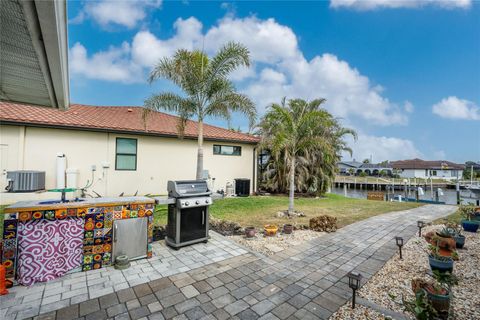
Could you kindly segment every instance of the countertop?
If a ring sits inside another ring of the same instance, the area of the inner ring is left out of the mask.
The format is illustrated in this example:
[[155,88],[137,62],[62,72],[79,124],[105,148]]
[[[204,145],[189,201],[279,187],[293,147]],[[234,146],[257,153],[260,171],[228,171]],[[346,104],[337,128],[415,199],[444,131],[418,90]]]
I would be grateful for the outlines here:
[[[147,197],[136,196],[134,197],[112,197],[90,198],[83,198],[84,201],[47,204],[41,204],[38,202],[44,202],[49,200],[21,201],[9,206],[4,209],[4,213],[13,213],[23,211],[46,210],[52,210],[68,208],[82,208],[87,207],[110,206],[129,204],[136,204],[155,203],[155,199]],[[50,200],[60,200],[58,198]]]

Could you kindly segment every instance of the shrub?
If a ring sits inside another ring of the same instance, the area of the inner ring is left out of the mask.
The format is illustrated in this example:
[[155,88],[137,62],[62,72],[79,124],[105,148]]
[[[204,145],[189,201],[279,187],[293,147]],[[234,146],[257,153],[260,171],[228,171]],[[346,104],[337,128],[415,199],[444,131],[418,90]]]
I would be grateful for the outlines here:
[[330,216],[326,215],[321,215],[323,216],[318,216],[310,219],[309,224],[310,229],[316,231],[330,232],[334,232],[338,229],[337,222],[337,218],[335,217]]

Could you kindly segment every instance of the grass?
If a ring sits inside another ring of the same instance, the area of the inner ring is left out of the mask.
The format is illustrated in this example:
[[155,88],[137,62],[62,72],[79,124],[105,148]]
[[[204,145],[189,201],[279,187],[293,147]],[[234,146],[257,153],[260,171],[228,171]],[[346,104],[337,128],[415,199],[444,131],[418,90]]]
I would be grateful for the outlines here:
[[[417,203],[373,201],[369,200],[348,198],[339,195],[329,194],[323,198],[301,198],[295,199],[295,209],[305,213],[307,217],[297,218],[291,221],[284,218],[278,218],[274,215],[279,211],[285,210],[288,206],[288,197],[284,196],[280,196],[260,197],[254,196],[246,198],[228,198],[215,201],[210,208],[210,213],[213,217],[237,222],[243,226],[254,225],[252,226],[262,227],[266,224],[276,224],[281,225],[289,221],[308,225],[309,219],[315,216],[326,214],[337,217],[339,226],[341,227],[373,216],[389,212],[409,209],[418,207],[422,205]],[[167,206],[157,206],[155,214],[155,225],[163,225],[167,223]]]

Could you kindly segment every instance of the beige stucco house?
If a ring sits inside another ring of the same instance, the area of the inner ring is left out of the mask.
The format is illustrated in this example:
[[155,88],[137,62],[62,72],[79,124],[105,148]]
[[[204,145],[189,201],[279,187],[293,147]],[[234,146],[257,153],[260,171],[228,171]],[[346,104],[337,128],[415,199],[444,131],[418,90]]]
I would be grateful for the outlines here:
[[[40,170],[46,172],[45,188],[56,188],[56,159],[58,154],[65,154],[67,172],[78,172],[74,181],[67,181],[68,186],[81,188],[94,181],[88,192],[94,195],[93,191],[103,196],[117,196],[122,193],[126,195],[139,194],[166,194],[167,180],[195,179],[197,144],[196,137],[197,123],[193,121],[188,122],[183,140],[177,136],[178,117],[158,112],[152,113],[145,123],[142,119],[142,107],[89,106],[71,104],[67,111],[11,102],[0,102],[0,132],[1,186],[3,190],[7,182],[5,172],[15,170]],[[204,167],[208,172],[209,182],[214,190],[225,189],[228,182],[232,182],[238,178],[246,178],[251,180],[250,191],[255,190],[256,170],[256,153],[257,137],[205,124],[204,131]],[[1,202],[8,202],[13,196],[0,192]]]

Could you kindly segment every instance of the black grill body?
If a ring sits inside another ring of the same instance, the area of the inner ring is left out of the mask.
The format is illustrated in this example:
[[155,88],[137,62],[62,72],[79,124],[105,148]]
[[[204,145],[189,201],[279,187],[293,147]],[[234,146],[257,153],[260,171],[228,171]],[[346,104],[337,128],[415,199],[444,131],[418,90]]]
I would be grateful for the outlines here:
[[174,203],[168,205],[168,215],[167,236],[165,240],[168,245],[176,249],[181,247],[200,242],[208,242],[209,218],[209,207],[212,203],[211,194],[206,181],[202,180],[190,181],[169,181],[167,186],[169,197],[174,199]]
[[236,196],[245,197],[249,196],[250,194],[250,179],[235,179],[235,192]]

